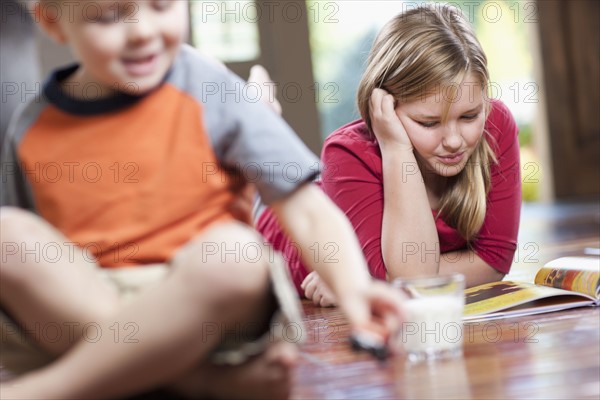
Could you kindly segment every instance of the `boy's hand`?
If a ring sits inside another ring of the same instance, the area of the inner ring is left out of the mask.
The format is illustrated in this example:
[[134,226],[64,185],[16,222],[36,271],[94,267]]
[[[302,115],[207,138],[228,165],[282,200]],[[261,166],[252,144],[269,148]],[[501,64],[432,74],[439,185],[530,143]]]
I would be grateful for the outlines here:
[[[334,293],[338,304],[348,319],[353,334],[363,333],[370,337],[375,336],[384,346],[400,326],[402,298],[400,292],[383,282],[375,282],[369,274],[367,264],[358,241],[350,223],[344,213],[336,207],[325,193],[313,184],[306,184],[294,192],[291,196],[273,203],[272,209],[290,239],[298,244],[304,256],[302,260],[306,266],[317,272],[319,276]],[[309,250],[317,243],[329,243],[335,239],[339,249],[336,255],[337,262],[324,262],[323,258],[309,256]]]
[[321,279],[317,273],[313,271],[305,278],[301,285],[301,287],[304,291],[306,298],[312,300],[315,305],[323,307],[332,307],[337,305],[337,301],[331,290]]
[[[371,339],[371,345],[374,341],[384,351],[389,339],[398,331],[402,320],[401,308],[402,294],[383,282],[372,281],[365,290],[362,297],[357,294],[351,299],[346,301],[341,305],[351,324],[352,337],[359,342],[354,344],[355,348],[360,343],[360,339],[366,337]],[[301,285],[306,297],[318,306],[325,307],[337,306],[338,301],[332,292],[314,270],[304,280]]]
[[366,334],[370,337],[380,340],[382,348],[389,345],[389,340],[400,328],[403,319],[402,310],[402,303],[403,297],[401,293],[393,288],[385,282],[371,281],[363,291],[345,299],[340,299],[339,304],[348,318],[351,326],[351,335],[359,338],[362,334]]
[[374,89],[370,99],[370,113],[372,129],[376,137],[381,148],[388,147],[395,147],[403,150],[412,151],[413,147],[412,143],[401,121],[396,113],[395,106],[395,101],[394,97],[383,89]]

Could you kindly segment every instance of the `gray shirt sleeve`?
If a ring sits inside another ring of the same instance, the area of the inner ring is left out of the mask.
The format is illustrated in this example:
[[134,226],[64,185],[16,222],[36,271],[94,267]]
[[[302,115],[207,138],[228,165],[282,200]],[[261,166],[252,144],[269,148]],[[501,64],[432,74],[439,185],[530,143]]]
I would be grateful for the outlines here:
[[18,155],[18,145],[24,134],[30,125],[37,117],[43,105],[40,105],[39,97],[34,100],[23,107],[17,110],[13,116],[0,150],[0,206],[12,206],[27,209],[31,211],[35,211],[35,206],[31,188],[22,168]]
[[256,91],[259,85],[249,85],[224,67],[200,55],[197,51],[185,46],[169,79],[195,97],[203,105],[203,119],[217,157],[224,166],[235,168],[242,173],[247,181],[255,184],[263,201],[268,204],[286,197],[304,183],[313,180],[320,171],[319,160],[306,146],[284,120],[259,100]]

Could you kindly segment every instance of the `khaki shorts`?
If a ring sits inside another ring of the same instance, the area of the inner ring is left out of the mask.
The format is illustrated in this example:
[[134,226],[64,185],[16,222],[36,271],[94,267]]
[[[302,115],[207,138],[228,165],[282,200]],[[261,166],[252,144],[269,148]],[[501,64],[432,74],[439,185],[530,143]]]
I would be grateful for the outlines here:
[[[259,338],[250,340],[243,343],[222,343],[212,355],[211,360],[217,364],[235,365],[245,362],[248,358],[261,353],[269,343],[276,339],[285,339],[293,331],[295,343],[300,343],[304,341],[305,333],[303,326],[301,309],[283,259],[279,254],[275,254],[274,262],[270,263],[271,289],[274,300],[273,312],[270,327],[265,327],[268,331]],[[49,355],[30,338],[14,320],[0,310],[0,365],[14,375],[18,375],[41,367],[53,361],[53,357]],[[118,268],[104,269],[98,268],[98,273],[115,287],[125,301],[130,301],[143,291],[164,280],[170,270],[166,264],[153,264],[138,268]]]

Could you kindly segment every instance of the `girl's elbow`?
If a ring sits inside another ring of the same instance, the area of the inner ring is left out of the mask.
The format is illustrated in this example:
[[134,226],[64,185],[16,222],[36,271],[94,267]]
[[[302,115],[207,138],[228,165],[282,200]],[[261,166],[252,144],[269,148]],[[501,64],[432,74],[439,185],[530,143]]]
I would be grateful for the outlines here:
[[391,261],[391,262],[386,261],[386,257],[384,257],[384,262],[387,267],[387,272],[386,277],[388,281],[392,281],[398,278],[407,278],[437,275],[439,272],[439,260],[429,260],[425,261],[417,258],[402,257],[400,262]]

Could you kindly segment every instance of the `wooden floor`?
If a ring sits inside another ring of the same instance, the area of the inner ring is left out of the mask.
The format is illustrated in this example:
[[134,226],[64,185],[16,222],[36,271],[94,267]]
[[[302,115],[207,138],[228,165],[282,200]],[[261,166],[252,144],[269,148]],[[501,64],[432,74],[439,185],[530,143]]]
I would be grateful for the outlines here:
[[[472,399],[530,398],[559,399],[600,398],[600,308],[584,308],[561,312],[503,320],[469,323],[464,340],[464,357],[428,364],[411,365],[400,357],[380,362],[365,354],[352,352],[348,344],[348,326],[338,310],[318,308],[305,301],[303,304],[308,341],[301,349],[303,355],[294,377],[293,399],[358,399],[399,398],[432,399],[437,398]],[[506,279],[531,280],[537,269],[546,262],[559,256],[582,254],[585,247],[600,248],[600,203],[544,206],[524,205],[518,247],[511,273]]]
[[[297,369],[292,399],[356,399],[401,398],[429,399],[436,398],[474,399],[489,398],[600,399],[600,308],[583,308],[534,316],[466,324],[465,330],[464,357],[447,361],[414,365],[399,357],[382,363],[364,354],[353,353],[348,346],[348,326],[338,310],[318,308],[304,301],[305,321],[309,340],[302,348],[303,358]],[[586,247],[600,248],[600,203],[590,204],[524,205],[518,249],[512,271],[506,279],[531,280],[539,267],[549,260],[565,255],[581,255]]]

